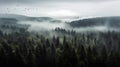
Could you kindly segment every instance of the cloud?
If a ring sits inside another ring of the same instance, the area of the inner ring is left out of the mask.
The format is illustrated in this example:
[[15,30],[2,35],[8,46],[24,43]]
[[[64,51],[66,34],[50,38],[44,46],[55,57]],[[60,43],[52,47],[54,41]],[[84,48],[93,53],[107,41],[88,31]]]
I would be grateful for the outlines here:
[[[57,16],[59,17],[72,16],[87,17],[102,16],[120,16],[120,3],[119,5],[120,1],[118,0],[103,0],[105,1],[101,0],[85,0],[83,3],[83,0],[63,0],[65,1],[61,0],[0,0],[0,3],[5,2],[5,3],[1,4],[0,5],[0,13],[18,14],[30,16],[38,16],[38,17],[42,16],[57,17]],[[7,3],[9,3],[10,2],[15,4],[4,4]],[[80,2],[77,2],[78,1]]]
[[75,12],[68,10],[64,10],[60,9],[62,10],[54,10],[47,13],[49,16],[58,17],[58,16],[61,17],[70,17],[79,15]]
[[[13,3],[11,4],[16,3],[28,4],[26,3],[30,4],[28,3],[32,4],[35,3],[48,2],[77,2],[75,1],[80,2],[99,2],[110,1],[114,1],[112,0],[0,0],[1,5],[2,4],[7,3]],[[117,1],[119,0],[115,0]]]

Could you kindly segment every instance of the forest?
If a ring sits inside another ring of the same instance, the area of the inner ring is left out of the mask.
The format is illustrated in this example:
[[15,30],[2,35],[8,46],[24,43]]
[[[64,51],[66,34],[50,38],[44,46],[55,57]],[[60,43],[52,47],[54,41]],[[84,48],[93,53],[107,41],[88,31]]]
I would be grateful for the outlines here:
[[0,67],[120,67],[120,0],[0,0]]
[[[35,34],[34,32],[34,34],[26,30],[28,29],[24,28],[21,28],[20,25],[16,26],[17,27],[13,26],[3,25],[0,32],[0,67],[120,67],[120,63],[119,65],[120,59],[120,51],[119,53],[120,47],[120,33],[118,32],[113,31],[103,32],[95,32],[77,33],[74,31],[65,30],[60,28],[56,28],[55,31],[59,33],[62,33],[62,36],[59,36],[55,35],[49,38],[43,35]],[[12,32],[8,33],[10,31],[4,32],[4,30],[8,30],[10,28]],[[12,30],[13,29],[14,29],[13,31]]]

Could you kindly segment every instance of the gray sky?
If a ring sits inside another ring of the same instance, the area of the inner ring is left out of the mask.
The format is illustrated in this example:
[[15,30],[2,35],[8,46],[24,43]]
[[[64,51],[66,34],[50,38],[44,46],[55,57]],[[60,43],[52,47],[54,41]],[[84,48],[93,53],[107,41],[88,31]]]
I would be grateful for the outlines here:
[[86,17],[103,16],[120,16],[120,0],[0,0],[0,13],[17,14],[32,16],[42,16],[59,17],[64,17],[75,16]]
[[58,2],[63,1],[61,2],[65,1],[63,2],[67,1],[65,2],[74,1],[87,1],[92,2],[90,1],[95,2],[99,1],[97,2],[104,1],[112,1],[110,0],[0,0],[0,2],[5,2],[3,3],[8,2],[13,2],[11,3],[15,2],[19,2],[23,3],[30,2],[48,2],[52,1],[56,2],[60,1]]

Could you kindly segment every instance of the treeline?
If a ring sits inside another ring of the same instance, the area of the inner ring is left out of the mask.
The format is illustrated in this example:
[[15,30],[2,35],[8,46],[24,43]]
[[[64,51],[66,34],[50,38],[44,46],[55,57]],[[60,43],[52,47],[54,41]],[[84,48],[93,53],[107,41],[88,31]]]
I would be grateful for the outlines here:
[[67,37],[65,36],[62,38],[55,36],[52,37],[54,38],[45,38],[44,36],[40,35],[34,35],[28,32],[19,32],[8,34],[7,34],[0,32],[0,67],[39,67],[120,67],[120,33],[113,32],[103,33],[96,33],[84,34],[80,34],[72,37]]
[[56,34],[61,34],[68,35],[72,35],[72,36],[76,35],[76,31],[72,30],[68,30],[61,28],[57,27],[57,29],[56,27],[54,31],[58,33]]
[[26,25],[14,23],[15,24],[10,23],[6,23],[2,24],[0,21],[0,31],[6,33],[19,32],[26,32],[28,29],[29,25]]

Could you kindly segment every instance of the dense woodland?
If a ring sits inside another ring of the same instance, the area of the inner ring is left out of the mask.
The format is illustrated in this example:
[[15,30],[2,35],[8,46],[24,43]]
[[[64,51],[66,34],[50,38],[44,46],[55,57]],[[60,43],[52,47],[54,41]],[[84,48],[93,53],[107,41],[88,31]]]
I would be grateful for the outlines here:
[[[89,32],[77,32],[73,30],[67,30],[58,27],[53,30],[52,30],[52,35],[49,35],[51,32],[46,32],[40,31],[35,33],[34,31],[28,31],[28,29],[30,25],[20,24],[17,23],[18,20],[7,18],[1,18],[0,21],[0,67],[120,67],[120,32],[111,31],[105,32],[100,32],[96,31],[92,32],[88,31]],[[79,25],[82,25],[83,27],[100,24],[104,26],[105,22],[101,23],[102,22],[97,23],[95,22],[99,20],[97,18],[96,21],[92,20],[86,20],[76,21],[69,23],[76,27],[79,27]],[[117,23],[114,24],[111,22],[116,20],[111,20],[110,25],[118,25],[119,28],[119,23],[115,22]],[[105,20],[100,20],[103,21],[107,21]],[[90,21],[91,25],[89,23]]]
[[[43,35],[35,34],[33,34],[27,31],[26,28],[22,28],[16,27],[17,31],[11,32],[12,33],[3,32],[1,29],[0,34],[0,67],[41,67],[120,67],[120,33],[118,32],[106,32],[108,33],[101,32],[87,33],[89,32],[83,33],[77,33],[74,31],[67,31],[63,29],[57,28],[55,30],[56,32],[63,33],[63,36],[52,36],[51,38],[47,38]],[[9,27],[10,30],[13,27]],[[67,37],[66,35],[67,33]]]

